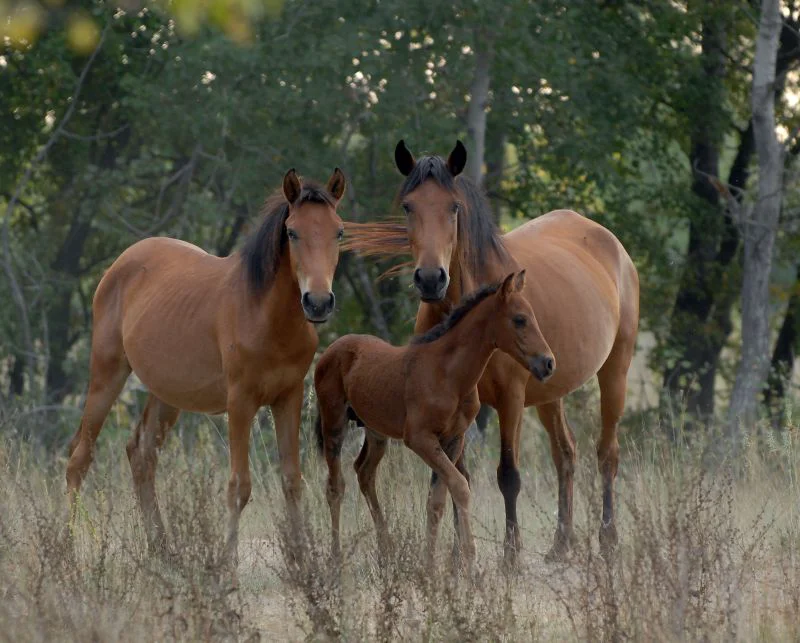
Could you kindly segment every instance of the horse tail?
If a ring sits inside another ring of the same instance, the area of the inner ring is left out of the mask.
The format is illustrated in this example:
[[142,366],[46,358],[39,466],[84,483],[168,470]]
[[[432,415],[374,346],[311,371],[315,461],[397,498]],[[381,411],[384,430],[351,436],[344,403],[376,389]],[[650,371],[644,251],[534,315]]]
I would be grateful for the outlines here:
[[315,433],[318,452],[320,454],[322,454],[324,445],[321,415],[319,405],[317,402],[317,411],[315,423]]

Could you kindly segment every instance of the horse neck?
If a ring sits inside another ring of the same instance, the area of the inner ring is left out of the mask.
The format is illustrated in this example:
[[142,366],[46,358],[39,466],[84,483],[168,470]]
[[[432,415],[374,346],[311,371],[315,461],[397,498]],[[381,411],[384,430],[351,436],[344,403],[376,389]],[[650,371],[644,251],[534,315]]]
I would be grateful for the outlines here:
[[492,252],[488,251],[480,270],[474,273],[468,265],[465,258],[468,253],[463,246],[464,240],[460,237],[457,246],[454,250],[449,267],[450,281],[445,297],[448,310],[459,303],[463,296],[476,290],[483,285],[496,282],[504,277],[515,268],[506,264],[515,263],[510,257],[505,261]]
[[269,288],[261,293],[252,293],[249,288],[245,288],[243,294],[243,308],[255,332],[265,339],[271,337],[280,337],[282,341],[299,331],[306,332],[308,324],[301,306],[301,293],[291,267],[291,261],[287,250],[283,255],[273,281]]
[[454,327],[436,342],[436,349],[441,354],[439,358],[448,372],[457,374],[460,394],[465,394],[476,386],[489,360],[496,349],[491,331],[492,318],[495,313],[496,301],[493,295],[482,302]]

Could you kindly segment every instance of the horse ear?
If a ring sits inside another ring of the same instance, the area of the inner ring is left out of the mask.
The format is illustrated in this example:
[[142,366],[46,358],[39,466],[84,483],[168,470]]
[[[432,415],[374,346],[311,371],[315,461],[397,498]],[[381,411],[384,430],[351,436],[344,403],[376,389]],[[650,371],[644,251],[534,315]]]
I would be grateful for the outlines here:
[[450,154],[447,161],[447,166],[449,170],[454,177],[460,174],[463,170],[466,164],[467,158],[467,150],[461,141],[458,139],[454,148]]
[[333,196],[337,203],[342,197],[345,191],[346,185],[346,180],[342,171],[337,167],[329,179],[326,188],[329,193]]
[[395,162],[398,169],[403,176],[408,176],[413,170],[416,164],[416,162],[412,154],[405,146],[404,140],[401,139],[398,143],[395,149]]
[[510,273],[504,280],[502,285],[500,289],[500,293],[502,297],[506,297],[511,294],[514,290],[514,283],[515,273]]
[[523,268],[523,270],[519,272],[516,276],[514,280],[514,289],[516,292],[520,292],[523,290],[525,283],[525,278],[526,272]]
[[292,204],[299,198],[301,191],[301,185],[294,168],[292,168],[284,176],[282,187],[284,196],[288,203]]

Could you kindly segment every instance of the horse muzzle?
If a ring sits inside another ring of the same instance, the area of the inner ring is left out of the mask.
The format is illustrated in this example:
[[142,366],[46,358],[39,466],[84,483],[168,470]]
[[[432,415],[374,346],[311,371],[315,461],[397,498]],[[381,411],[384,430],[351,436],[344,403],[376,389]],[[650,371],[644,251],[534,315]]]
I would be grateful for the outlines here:
[[528,367],[530,371],[540,382],[544,382],[551,377],[555,370],[555,359],[550,355],[538,355],[538,356],[531,358],[528,363]]
[[322,323],[328,320],[334,310],[335,304],[335,297],[333,292],[329,292],[320,294],[316,293],[306,292],[302,294],[301,301],[304,313],[308,321],[315,323]]
[[413,280],[422,300],[428,302],[434,302],[441,301],[445,296],[449,282],[449,276],[443,268],[440,267],[436,268],[418,268],[414,271]]

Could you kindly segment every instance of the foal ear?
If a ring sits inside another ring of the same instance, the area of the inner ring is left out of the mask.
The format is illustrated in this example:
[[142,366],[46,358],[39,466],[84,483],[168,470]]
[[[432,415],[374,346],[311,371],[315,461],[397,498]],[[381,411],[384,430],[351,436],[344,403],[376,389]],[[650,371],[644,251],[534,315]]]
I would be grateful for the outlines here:
[[346,185],[346,180],[342,171],[337,167],[329,179],[326,188],[329,193],[333,196],[337,203],[342,197],[345,191]]
[[402,175],[407,176],[411,173],[415,166],[416,162],[412,154],[406,147],[403,139],[401,139],[398,143],[395,149],[395,164]]
[[525,283],[525,278],[526,272],[524,268],[523,270],[518,273],[517,274],[514,280],[514,289],[516,292],[520,292],[523,290]]
[[500,295],[504,298],[510,295],[514,291],[515,287],[514,280],[515,282],[515,273],[510,273],[504,280],[502,285],[500,289]]
[[302,188],[298,177],[293,167],[284,176],[282,187],[284,196],[288,203],[292,204],[299,198]]
[[447,166],[449,170],[454,177],[460,174],[463,170],[466,164],[467,158],[467,150],[461,141],[457,139],[457,142],[450,154],[447,161]]

